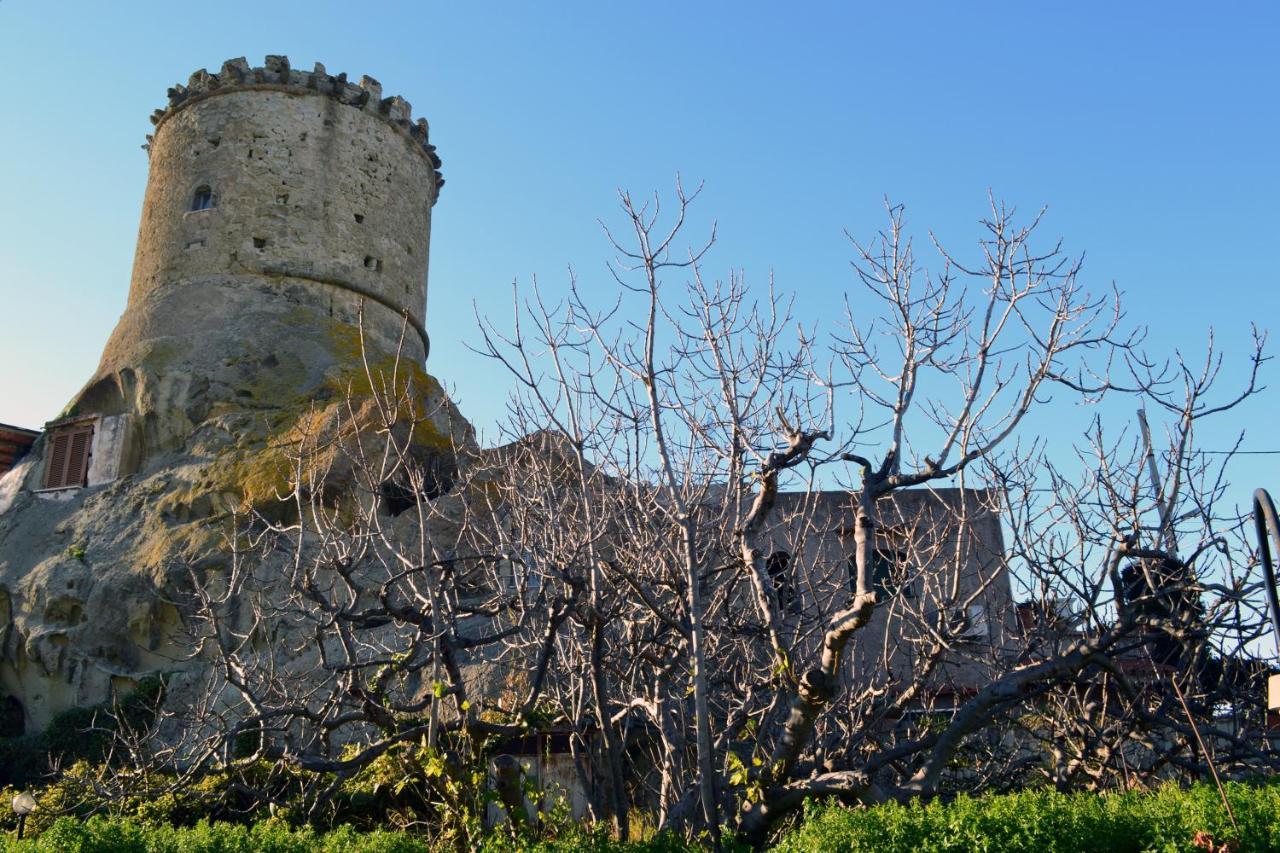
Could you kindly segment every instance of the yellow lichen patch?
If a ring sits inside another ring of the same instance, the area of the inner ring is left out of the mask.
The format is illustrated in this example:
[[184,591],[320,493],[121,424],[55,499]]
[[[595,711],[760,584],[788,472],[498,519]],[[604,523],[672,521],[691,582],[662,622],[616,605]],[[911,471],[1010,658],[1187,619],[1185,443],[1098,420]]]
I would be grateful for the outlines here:
[[412,425],[412,444],[437,451],[454,450],[455,437],[436,422],[446,416],[447,401],[442,386],[415,361],[409,358],[378,353],[366,347],[358,328],[349,324],[333,322],[329,328],[330,338],[340,366],[327,377],[327,386],[343,398],[372,400],[376,394],[399,425]]
[[221,546],[223,537],[221,527],[207,521],[173,525],[167,523],[159,517],[152,517],[144,526],[133,550],[136,567],[150,572],[154,581],[158,584],[164,583],[164,568],[170,564],[196,561],[212,553]]
[[225,495],[234,495],[250,506],[259,506],[291,492],[291,461],[284,448],[268,440],[256,446],[228,448],[217,457],[197,468],[185,484],[169,490],[159,502],[157,509],[179,521],[189,520],[185,513],[199,517],[242,508],[226,504]]
[[[290,495],[299,482],[306,491],[312,487],[346,485],[361,455],[375,462],[380,456],[378,444],[385,439],[385,417],[371,397],[358,395],[292,412],[274,421],[265,435],[229,448],[204,465],[188,486],[171,491],[162,501],[163,508],[207,505],[209,495],[236,494],[241,504],[224,509],[280,510],[281,498]],[[414,424],[412,444],[435,448],[451,444],[448,436],[441,435],[428,419]]]
[[[196,454],[199,461],[175,472],[155,506],[172,532],[187,526],[217,529],[215,521],[234,511],[254,510],[278,518],[291,514],[286,498],[301,484],[303,496],[319,490],[342,494],[350,491],[362,460],[376,464],[388,439],[400,445],[396,450],[423,462],[442,454],[452,455],[456,445],[469,440],[468,427],[447,399],[439,383],[416,362],[363,349],[359,329],[351,324],[323,319],[330,367],[323,374],[297,357],[282,354],[269,370],[260,369],[255,356],[245,353],[244,386],[236,389],[259,405],[249,415],[233,401],[218,401],[204,423],[217,426],[204,432]],[[167,548],[185,548],[185,542],[163,540],[188,534],[173,532],[153,537],[147,559],[159,559]]]

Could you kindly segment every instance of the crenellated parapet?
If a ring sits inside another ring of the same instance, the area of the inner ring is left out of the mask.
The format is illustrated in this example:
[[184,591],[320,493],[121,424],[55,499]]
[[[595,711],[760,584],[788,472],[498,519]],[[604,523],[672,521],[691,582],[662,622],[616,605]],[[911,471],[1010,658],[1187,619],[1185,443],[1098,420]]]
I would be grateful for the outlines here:
[[[244,57],[227,60],[216,74],[202,68],[191,75],[186,85],[179,84],[169,89],[167,106],[152,112],[151,122],[158,130],[168,118],[188,106],[210,97],[231,92],[271,90],[323,95],[382,119],[405,135],[418,147],[434,168],[437,189],[444,185],[444,179],[440,171],[442,163],[434,145],[430,143],[428,121],[424,118],[413,119],[411,103],[399,96],[383,97],[381,85],[374,77],[362,76],[358,84],[349,81],[346,74],[330,75],[319,61],[308,71],[292,68],[288,56],[268,55],[262,67],[251,67]],[[149,149],[153,136],[148,134],[145,147]]]

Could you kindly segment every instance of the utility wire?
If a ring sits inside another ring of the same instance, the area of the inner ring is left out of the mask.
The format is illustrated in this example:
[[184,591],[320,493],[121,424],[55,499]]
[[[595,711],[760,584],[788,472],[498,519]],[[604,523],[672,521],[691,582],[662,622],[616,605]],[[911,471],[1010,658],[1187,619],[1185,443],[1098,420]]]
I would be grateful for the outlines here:
[[1280,450],[1253,450],[1249,451],[1243,450],[1232,451],[1212,450],[1194,450],[1193,453],[1228,455],[1280,455]]

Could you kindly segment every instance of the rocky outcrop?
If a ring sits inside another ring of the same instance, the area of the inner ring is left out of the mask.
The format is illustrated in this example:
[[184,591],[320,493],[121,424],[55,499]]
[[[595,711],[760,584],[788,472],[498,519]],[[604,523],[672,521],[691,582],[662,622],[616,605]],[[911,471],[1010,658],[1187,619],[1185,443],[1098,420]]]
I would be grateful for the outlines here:
[[[227,539],[235,512],[279,513],[278,493],[287,491],[291,448],[354,427],[348,402],[371,390],[363,370],[335,365],[314,384],[296,376],[292,386],[282,374],[279,356],[267,381],[247,365],[260,364],[270,356],[249,346],[230,370],[240,377],[180,370],[160,358],[121,377],[115,390],[146,427],[146,452],[138,470],[105,485],[48,493],[39,491],[45,440],[38,441],[24,461],[0,481],[0,560],[0,692],[21,702],[29,730],[40,730],[59,710],[105,702],[115,690],[128,690],[146,674],[188,670],[194,652],[183,629],[182,592],[193,580],[217,571],[228,562]],[[415,455],[425,466],[448,473],[456,448],[474,447],[473,432],[431,376],[409,364],[397,366],[404,385],[412,389],[422,421],[411,435]],[[341,458],[329,465],[331,487],[340,489],[345,479]],[[102,390],[94,385],[70,409]]]

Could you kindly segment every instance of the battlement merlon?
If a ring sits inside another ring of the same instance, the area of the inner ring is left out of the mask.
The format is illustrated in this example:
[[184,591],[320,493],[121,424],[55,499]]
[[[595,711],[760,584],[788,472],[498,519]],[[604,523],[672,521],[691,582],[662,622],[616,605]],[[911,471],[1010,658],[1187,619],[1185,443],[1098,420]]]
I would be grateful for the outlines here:
[[[383,98],[381,84],[374,78],[363,76],[358,84],[349,82],[346,74],[329,75],[322,63],[316,62],[312,71],[293,70],[287,56],[267,55],[263,67],[251,67],[244,57],[227,60],[216,74],[201,69],[193,73],[185,86],[178,84],[168,90],[168,106],[154,111],[150,118],[157,130],[167,118],[189,105],[216,95],[236,91],[271,90],[321,94],[380,118],[405,135],[431,164],[436,180],[437,193],[445,182],[440,170],[442,162],[429,138],[429,127],[425,118],[412,119],[412,105],[400,96]],[[149,134],[144,149],[148,150],[153,136]]]

